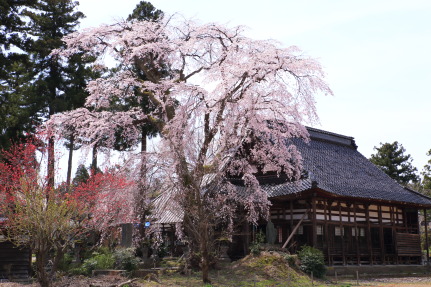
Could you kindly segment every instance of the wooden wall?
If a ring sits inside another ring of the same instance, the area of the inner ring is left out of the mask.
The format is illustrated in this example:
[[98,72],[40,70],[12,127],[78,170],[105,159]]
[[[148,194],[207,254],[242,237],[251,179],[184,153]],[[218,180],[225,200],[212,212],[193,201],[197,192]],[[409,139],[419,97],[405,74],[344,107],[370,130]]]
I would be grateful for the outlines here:
[[7,280],[27,279],[30,275],[31,265],[31,254],[29,249],[19,249],[14,247],[12,243],[8,242],[0,242],[0,279]]

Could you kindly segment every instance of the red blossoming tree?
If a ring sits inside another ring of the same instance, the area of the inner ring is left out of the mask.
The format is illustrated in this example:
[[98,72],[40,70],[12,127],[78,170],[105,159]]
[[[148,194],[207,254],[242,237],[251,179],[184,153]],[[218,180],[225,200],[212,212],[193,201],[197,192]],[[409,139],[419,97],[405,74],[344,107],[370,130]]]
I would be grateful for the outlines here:
[[[0,164],[0,213],[5,219],[1,226],[6,238],[17,246],[24,247],[29,247],[36,256],[36,274],[41,287],[50,286],[58,265],[66,250],[71,247],[75,240],[79,239],[89,230],[105,230],[110,226],[126,221],[130,221],[132,216],[126,207],[131,204],[128,200],[133,185],[119,174],[109,172],[98,174],[91,178],[85,183],[66,193],[62,193],[60,189],[53,188],[48,185],[48,179],[40,176],[40,164],[46,155],[45,151],[30,142],[15,145],[3,154],[3,160]],[[49,274],[46,267],[50,260],[53,264]]]
[[[331,94],[320,65],[316,60],[305,55],[296,47],[283,48],[275,41],[254,40],[244,36],[242,27],[230,28],[215,24],[201,24],[175,17],[166,17],[158,22],[125,22],[88,29],[65,37],[67,49],[55,52],[66,57],[79,52],[84,52],[99,59],[95,68],[103,68],[103,60],[109,57],[121,64],[121,69],[89,83],[88,88],[90,94],[84,108],[53,116],[47,125],[57,133],[61,133],[63,124],[72,125],[81,137],[96,141],[103,138],[104,143],[113,145],[119,135],[132,145],[139,143],[140,127],[145,121],[157,124],[162,136],[153,151],[146,154],[148,170],[159,169],[163,182],[169,185],[184,213],[183,228],[193,254],[198,254],[204,283],[209,281],[208,273],[213,245],[215,225],[224,224],[227,233],[232,230],[233,219],[240,206],[245,210],[249,222],[256,223],[260,216],[268,214],[269,202],[256,177],[256,170],[271,171],[286,175],[293,180],[300,177],[302,164],[301,155],[289,141],[290,137],[307,139],[307,132],[302,123],[317,120],[314,96],[319,93]],[[150,113],[136,107],[125,110],[109,110],[112,103],[125,101],[131,98],[138,102],[147,101],[153,108]],[[239,194],[236,188],[227,179],[228,175],[242,178],[246,191]],[[158,163],[151,168],[150,162]]]

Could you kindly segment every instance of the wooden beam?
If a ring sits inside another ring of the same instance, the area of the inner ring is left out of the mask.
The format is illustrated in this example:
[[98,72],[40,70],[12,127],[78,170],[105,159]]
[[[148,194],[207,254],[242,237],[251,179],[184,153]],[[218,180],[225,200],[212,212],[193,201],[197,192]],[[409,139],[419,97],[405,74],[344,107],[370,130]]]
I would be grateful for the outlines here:
[[293,225],[293,200],[290,200],[290,228],[291,234],[293,229],[294,228]]
[[385,258],[386,256],[384,241],[384,233],[383,229],[382,210],[382,206],[380,205],[378,205],[378,209],[379,227],[380,239],[381,257],[382,257],[381,259],[383,266],[386,262]]
[[355,203],[353,203],[354,219],[355,237],[356,245],[357,263],[359,265],[361,265],[360,258],[360,249],[359,245],[360,235],[360,231],[357,224],[357,204]]
[[366,234],[367,238],[367,245],[369,252],[369,257],[370,255],[369,261],[370,259],[370,264],[373,265],[374,263],[372,246],[371,235],[371,225],[369,213],[369,204],[364,204],[365,209],[366,213],[367,230]]
[[312,199],[312,204],[311,202],[312,208],[312,215],[311,213],[312,219],[312,247],[316,248],[317,246],[317,232],[316,213],[316,198],[315,194],[313,194]]
[[328,222],[328,212],[330,212],[330,207],[331,209],[332,202],[328,201],[323,201],[325,206],[324,211],[325,229],[324,231],[325,233],[326,251],[328,260],[328,264],[329,266],[332,265],[331,259],[330,248],[331,243],[329,239]]
[[340,225],[340,229],[341,235],[340,233],[342,244],[342,249],[343,265],[347,265],[346,251],[345,242],[344,226],[342,220],[342,214],[341,203],[342,202],[338,201],[339,223]]
[[429,265],[430,264],[429,259],[429,248],[428,231],[428,226],[427,217],[427,213],[426,209],[424,209],[424,213],[425,227],[425,243],[427,259],[427,265]]
[[293,230],[282,247],[283,249],[286,248],[287,245],[293,236],[296,232],[300,225],[301,225],[307,214],[308,212],[309,214],[310,209],[308,209],[303,215],[302,217]]

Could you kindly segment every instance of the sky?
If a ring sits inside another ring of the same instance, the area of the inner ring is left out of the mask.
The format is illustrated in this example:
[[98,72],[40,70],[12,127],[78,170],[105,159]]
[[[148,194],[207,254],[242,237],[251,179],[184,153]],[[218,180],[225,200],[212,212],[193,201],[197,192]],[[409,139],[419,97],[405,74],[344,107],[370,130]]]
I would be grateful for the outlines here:
[[[427,85],[431,83],[431,0],[309,0],[305,1],[293,0],[267,0],[263,1],[247,0],[152,0],[152,5],[168,14],[178,13],[188,18],[193,18],[202,22],[215,22],[234,26],[241,25],[247,27],[246,35],[255,39],[275,39],[285,46],[297,45],[305,54],[318,59],[322,64],[327,75],[327,81],[335,96],[317,97],[317,110],[320,120],[314,127],[336,133],[354,137],[359,151],[368,158],[381,143],[399,141],[413,158],[413,164],[420,171],[430,158],[425,155],[431,148],[431,93]],[[108,24],[126,18],[133,10],[140,0],[80,0],[79,10],[87,16],[81,22],[80,28],[97,26],[103,23]]]

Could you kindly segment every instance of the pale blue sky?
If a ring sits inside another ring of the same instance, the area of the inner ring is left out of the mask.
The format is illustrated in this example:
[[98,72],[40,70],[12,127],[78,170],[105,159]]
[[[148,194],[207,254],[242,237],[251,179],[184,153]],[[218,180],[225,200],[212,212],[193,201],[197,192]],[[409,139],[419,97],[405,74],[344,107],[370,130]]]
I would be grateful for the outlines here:
[[[169,14],[177,12],[187,17],[192,17],[203,22],[216,22],[248,26],[248,36],[253,38],[278,40],[285,46],[295,45],[311,56],[320,59],[328,75],[327,80],[334,93],[333,97],[317,97],[319,115],[321,124],[314,127],[354,137],[361,153],[368,157],[373,153],[373,147],[385,142],[399,141],[413,157],[413,164],[421,171],[428,158],[425,154],[431,147],[431,93],[427,86],[431,81],[431,1],[427,0],[398,1],[394,0],[268,0],[264,1],[226,0],[152,0],[151,4]],[[82,21],[82,27],[95,26],[127,17],[140,0],[82,0],[79,9],[88,17]]]

